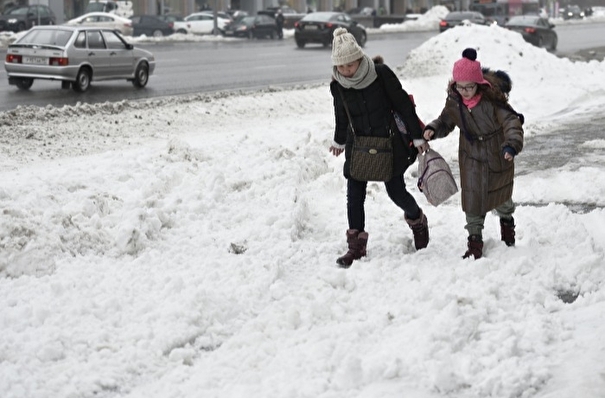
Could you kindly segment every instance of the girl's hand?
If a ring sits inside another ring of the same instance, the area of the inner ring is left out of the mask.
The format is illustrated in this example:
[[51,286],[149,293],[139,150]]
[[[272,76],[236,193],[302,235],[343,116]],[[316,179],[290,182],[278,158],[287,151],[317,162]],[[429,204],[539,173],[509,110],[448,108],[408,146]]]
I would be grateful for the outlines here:
[[339,156],[344,150],[344,149],[333,147],[335,146],[331,146],[329,149],[331,153],[335,156]]
[[431,129],[426,129],[423,133],[423,137],[426,141],[430,141],[434,135],[436,133]]
[[505,152],[504,155],[504,159],[508,161],[512,161],[514,158],[514,156],[507,152]]

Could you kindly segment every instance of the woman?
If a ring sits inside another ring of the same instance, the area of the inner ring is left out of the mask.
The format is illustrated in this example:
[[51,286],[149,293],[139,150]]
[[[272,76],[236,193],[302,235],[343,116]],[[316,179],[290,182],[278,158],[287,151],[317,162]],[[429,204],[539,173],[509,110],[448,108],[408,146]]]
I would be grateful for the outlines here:
[[524,133],[522,127],[522,118],[509,106],[507,96],[511,86],[511,81],[507,74],[501,71],[493,72],[488,69],[482,70],[480,63],[476,61],[477,53],[474,49],[467,49],[462,53],[463,57],[454,64],[453,77],[448,86],[448,95],[445,106],[439,117],[426,126],[423,135],[426,140],[445,137],[457,126],[461,132],[459,140],[459,156],[462,208],[466,215],[466,228],[469,234],[467,248],[462,258],[473,256],[476,260],[483,256],[483,245],[482,232],[487,211],[495,210],[500,218],[501,238],[509,247],[515,245],[515,227],[513,215],[516,206],[512,199],[514,171],[514,158],[523,148]]
[[[404,211],[404,218],[413,232],[415,246],[417,250],[424,248],[428,245],[429,235],[427,218],[419,207],[414,198],[406,189],[403,174],[409,165],[407,159],[410,149],[406,148],[394,124],[392,110],[397,111],[403,118],[407,129],[413,138],[414,145],[423,153],[429,146],[422,137],[422,132],[414,106],[395,74],[387,65],[377,64],[364,53],[351,34],[345,28],[339,28],[334,31],[332,50],[333,78],[330,87],[333,98],[335,114],[335,125],[334,142],[329,150],[335,157],[345,151],[344,175],[347,180],[347,203],[348,229],[346,233],[348,252],[336,260],[341,267],[347,268],[356,260],[366,255],[366,249],[368,234],[365,230],[365,203],[367,182],[353,179],[350,174],[351,153],[354,133],[348,125],[352,124],[355,134],[368,136],[387,137],[395,130],[393,173],[391,179],[385,182],[387,192],[392,201]],[[345,103],[350,115],[350,124]]]

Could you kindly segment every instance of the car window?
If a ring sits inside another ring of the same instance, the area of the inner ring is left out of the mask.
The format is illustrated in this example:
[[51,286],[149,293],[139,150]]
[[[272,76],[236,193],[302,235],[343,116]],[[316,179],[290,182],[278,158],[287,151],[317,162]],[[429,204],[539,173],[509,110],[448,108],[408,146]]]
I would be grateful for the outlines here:
[[87,36],[88,38],[88,48],[91,49],[105,49],[106,47],[100,32],[98,31],[89,31]]
[[99,22],[114,22],[114,18],[107,16],[99,16],[98,19]]
[[9,11],[7,15],[25,15],[28,13],[29,7],[20,7],[22,8],[17,8]]
[[46,45],[61,46],[65,46],[69,40],[73,33],[71,30],[43,29],[32,29],[20,39],[19,38],[18,43],[28,43]]
[[126,47],[123,41],[112,31],[105,31],[104,29],[103,33],[106,43],[108,49],[126,49]]
[[86,48],[86,33],[84,32],[79,32],[79,33],[75,41],[74,46],[77,48]]
[[85,23],[90,23],[95,22],[97,21],[97,17],[95,16],[90,16],[88,17],[83,19],[82,22]]
[[50,15],[49,9],[45,7],[38,6],[38,11],[41,17],[49,17]]
[[140,23],[141,19],[141,18],[137,16],[138,17],[132,17],[130,18],[132,22],[136,24]]

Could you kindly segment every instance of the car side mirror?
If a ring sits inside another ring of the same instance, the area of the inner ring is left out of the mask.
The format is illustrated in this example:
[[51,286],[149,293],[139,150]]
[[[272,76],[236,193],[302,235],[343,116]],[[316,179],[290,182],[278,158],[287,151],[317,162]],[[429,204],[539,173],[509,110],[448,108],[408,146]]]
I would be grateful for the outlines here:
[[555,24],[551,23],[549,25],[551,29],[554,28],[555,28]]
[[126,44],[126,49],[128,50],[132,50],[134,48],[133,44],[127,43]]

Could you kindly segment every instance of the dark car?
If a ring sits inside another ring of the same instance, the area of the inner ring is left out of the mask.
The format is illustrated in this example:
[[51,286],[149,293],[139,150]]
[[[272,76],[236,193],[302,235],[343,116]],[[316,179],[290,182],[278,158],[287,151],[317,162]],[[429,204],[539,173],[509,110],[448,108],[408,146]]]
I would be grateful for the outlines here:
[[367,35],[365,27],[354,20],[348,14],[341,12],[315,12],[306,15],[294,24],[294,36],[296,44],[300,48],[304,48],[307,43],[316,43],[321,44],[325,47],[331,46],[334,30],[340,27],[346,28],[355,38],[358,44],[363,47],[367,40]]
[[584,13],[580,8],[580,7],[576,5],[572,5],[566,8],[565,8],[563,12],[562,11],[562,16],[564,20],[575,19],[583,19],[584,17]]
[[555,24],[550,23],[548,19],[537,16],[529,15],[511,17],[509,21],[505,24],[505,28],[520,33],[526,41],[538,47],[543,47],[552,51],[556,50],[558,42],[558,38],[557,34],[554,30]]
[[8,12],[0,16],[0,31],[9,31],[18,32],[29,29],[37,25],[56,25],[56,17],[50,8],[44,5],[33,5],[31,6],[24,6],[10,9]]
[[247,16],[226,25],[224,29],[224,36],[242,37],[251,38],[262,38],[266,37],[274,40],[278,35],[278,28],[275,19],[265,15],[257,15],[255,16]]
[[484,25],[488,24],[485,18],[481,13],[473,11],[456,11],[448,13],[444,19],[440,21],[439,28],[441,32],[451,28],[459,25],[463,25],[467,21],[476,24]]
[[161,37],[170,35],[174,33],[173,25],[169,22],[163,21],[156,16],[150,15],[139,15],[130,17],[133,27],[133,36],[139,36],[143,35],[155,37]]

